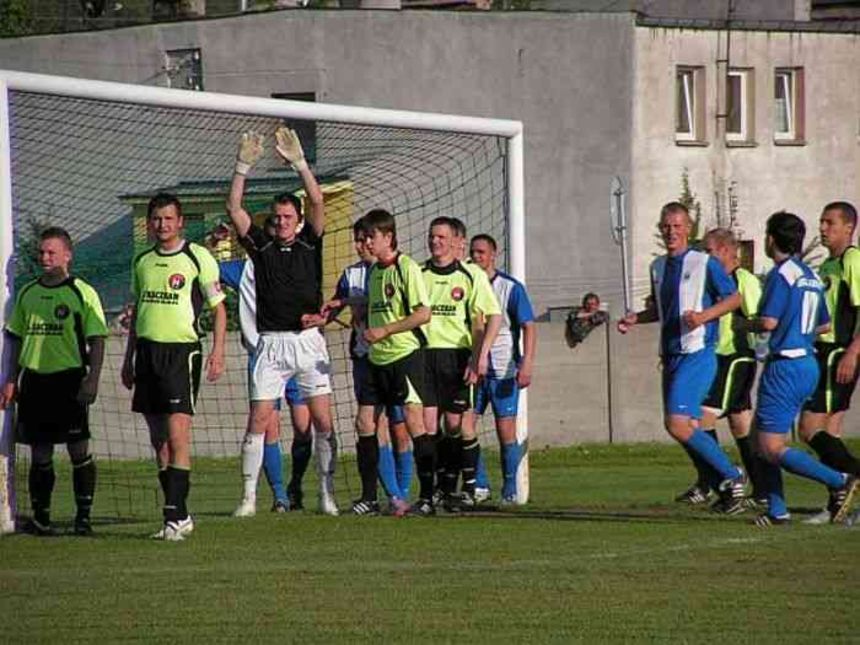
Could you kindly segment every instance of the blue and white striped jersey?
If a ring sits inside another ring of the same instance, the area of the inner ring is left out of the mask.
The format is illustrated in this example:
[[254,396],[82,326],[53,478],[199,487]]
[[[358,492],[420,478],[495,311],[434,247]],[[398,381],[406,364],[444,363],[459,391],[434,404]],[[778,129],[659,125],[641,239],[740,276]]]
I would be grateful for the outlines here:
[[243,346],[249,351],[254,351],[259,337],[256,320],[256,292],[254,268],[253,262],[245,260],[233,260],[219,263],[220,280],[225,285],[235,290],[239,295],[239,317]]
[[526,323],[534,320],[533,309],[523,284],[508,274],[497,271],[490,282],[498,299],[502,313],[502,321],[499,333],[491,349],[487,376],[496,379],[503,379],[515,376],[521,358],[520,339],[522,326]]
[[[359,261],[345,268],[337,284],[335,294],[336,299],[368,297],[368,283],[370,264],[363,261]],[[356,305],[351,307],[352,311],[352,331],[350,341],[350,354],[352,358],[361,358],[367,356],[370,348],[362,333],[367,329],[367,307]]]

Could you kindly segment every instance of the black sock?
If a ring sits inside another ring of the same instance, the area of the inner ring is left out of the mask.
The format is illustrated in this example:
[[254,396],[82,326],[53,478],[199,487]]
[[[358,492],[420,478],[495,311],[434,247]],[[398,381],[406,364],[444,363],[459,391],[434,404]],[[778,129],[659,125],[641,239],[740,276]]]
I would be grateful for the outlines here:
[[766,489],[763,479],[763,472],[761,469],[761,461],[754,452],[749,436],[743,437],[735,437],[735,442],[738,448],[744,468],[746,471],[752,486],[752,495],[753,499],[760,499],[766,496]]
[[447,487],[447,474],[453,458],[454,444],[453,438],[446,432],[440,431],[435,435],[436,447],[436,487],[445,492],[454,492],[454,485],[449,491]]
[[480,445],[477,438],[473,438],[468,440],[461,439],[461,457],[463,481],[463,491],[474,496],[475,490],[477,466],[480,454]]
[[841,439],[832,435],[825,430],[821,430],[812,437],[809,444],[818,455],[822,463],[840,472],[856,475],[860,475],[860,463],[851,453]]
[[365,436],[359,436],[356,448],[357,452],[357,456],[358,468],[362,484],[361,500],[365,501],[377,501],[377,495],[378,453],[378,440],[376,435],[367,435]]
[[73,487],[77,510],[76,518],[80,519],[89,519],[94,495],[96,480],[96,467],[92,455],[88,455],[79,461],[72,461],[73,473]]
[[42,463],[32,463],[29,472],[29,483],[32,508],[35,520],[42,524],[50,524],[50,509],[52,492],[55,482],[55,474],[52,461]]
[[307,440],[294,437],[291,446],[291,457],[292,461],[291,474],[291,478],[287,488],[292,491],[300,491],[302,486],[302,481],[312,455],[312,440],[309,432]]
[[187,511],[186,500],[190,485],[189,480],[191,471],[171,466],[167,468],[167,492],[166,499],[163,511],[165,522],[174,522],[185,519],[188,515]]
[[460,436],[444,434],[444,438],[437,442],[437,486],[444,494],[450,494],[455,492],[459,478],[462,461],[462,441]]
[[166,501],[167,496],[168,478],[168,473],[167,468],[158,470],[158,478],[163,495],[163,499]]
[[435,440],[430,434],[424,434],[417,437],[413,438],[413,449],[417,475],[419,482],[419,498],[426,500],[432,500],[434,490],[435,458]]

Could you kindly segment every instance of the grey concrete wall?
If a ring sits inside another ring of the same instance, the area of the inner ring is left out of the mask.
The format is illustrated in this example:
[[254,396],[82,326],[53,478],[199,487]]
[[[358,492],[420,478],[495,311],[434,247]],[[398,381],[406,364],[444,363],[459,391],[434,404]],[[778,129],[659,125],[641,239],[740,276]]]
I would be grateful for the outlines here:
[[129,28],[115,31],[0,41],[0,68],[164,86],[164,50],[201,47],[206,90],[268,97],[272,92],[317,92],[317,100],[366,106],[435,111],[518,119],[525,123],[525,149],[528,279],[537,308],[568,304],[593,288],[605,294],[618,289],[616,254],[605,215],[611,176],[629,174],[632,96],[632,16],[625,14],[474,13],[355,11],[281,11],[226,19]]

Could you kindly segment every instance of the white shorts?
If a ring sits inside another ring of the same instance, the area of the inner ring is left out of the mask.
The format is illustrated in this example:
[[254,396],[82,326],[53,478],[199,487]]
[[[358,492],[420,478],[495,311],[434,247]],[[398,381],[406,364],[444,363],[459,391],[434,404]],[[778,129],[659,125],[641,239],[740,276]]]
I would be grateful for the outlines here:
[[331,393],[330,375],[331,365],[325,341],[318,329],[314,328],[296,332],[265,332],[260,334],[251,371],[251,401],[279,400],[283,394],[286,383],[294,377],[301,395],[304,399]]

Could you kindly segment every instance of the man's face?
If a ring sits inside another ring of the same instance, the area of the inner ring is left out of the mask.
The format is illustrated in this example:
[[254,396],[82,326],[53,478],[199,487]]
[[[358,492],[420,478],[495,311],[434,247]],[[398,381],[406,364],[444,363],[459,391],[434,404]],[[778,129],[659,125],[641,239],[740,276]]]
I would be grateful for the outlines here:
[[361,260],[365,262],[375,262],[375,256],[371,253],[367,234],[363,233],[354,238],[354,249]]
[[466,238],[455,233],[453,236],[453,247],[455,258],[460,261],[464,260],[466,258],[468,242]]
[[841,211],[837,209],[830,209],[823,212],[820,219],[819,229],[822,245],[830,250],[837,249],[842,249],[850,244],[853,233],[853,227],[843,217]]
[[276,204],[274,208],[274,212],[270,219],[274,230],[274,239],[281,241],[291,241],[296,235],[298,227],[300,221],[298,213],[292,203]]
[[692,228],[688,216],[682,212],[671,212],[662,217],[660,224],[660,230],[663,240],[668,252],[672,254],[680,253],[686,249],[688,245],[688,239]]
[[486,240],[479,239],[471,242],[470,252],[470,256],[473,262],[486,272],[492,271],[495,267],[496,252]]
[[64,242],[64,241],[58,238],[49,238],[40,242],[39,249],[39,263],[44,273],[48,274],[55,273],[68,273],[68,269],[71,261],[71,252]]
[[392,245],[393,233],[384,233],[377,229],[373,229],[365,238],[365,248],[371,255],[377,258],[383,257],[392,251]]
[[725,244],[721,244],[711,237],[705,237],[704,244],[705,251],[719,261],[723,268],[728,272],[733,270],[737,255],[736,250],[731,245]]
[[428,237],[428,247],[431,255],[434,260],[440,260],[444,261],[453,258],[454,251],[453,246],[454,239],[451,227],[445,224],[439,224],[431,227]]
[[594,313],[598,311],[600,304],[598,299],[594,297],[591,297],[585,300],[584,308],[585,312],[590,313]]
[[160,208],[156,208],[152,213],[149,220],[150,229],[156,240],[162,244],[169,244],[178,240],[181,236],[184,222],[175,205],[171,204]]

